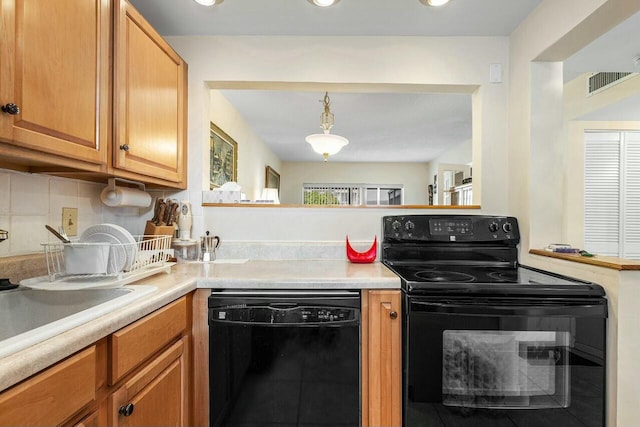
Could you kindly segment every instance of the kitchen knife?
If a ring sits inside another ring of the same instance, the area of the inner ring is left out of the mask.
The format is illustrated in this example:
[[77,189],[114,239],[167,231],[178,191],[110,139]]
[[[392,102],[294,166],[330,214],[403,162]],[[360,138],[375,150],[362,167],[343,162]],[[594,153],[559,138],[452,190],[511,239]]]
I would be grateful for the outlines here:
[[169,226],[173,225],[176,219],[179,206],[180,205],[176,202],[171,202],[170,212],[168,216],[167,225]]
[[166,203],[162,202],[159,207],[158,212],[158,219],[155,225],[160,226],[160,225],[164,225],[164,219],[166,207]]
[[159,219],[158,215],[160,206],[163,201],[163,199],[158,197],[156,200],[154,207],[154,215],[151,221],[153,224],[158,225]]

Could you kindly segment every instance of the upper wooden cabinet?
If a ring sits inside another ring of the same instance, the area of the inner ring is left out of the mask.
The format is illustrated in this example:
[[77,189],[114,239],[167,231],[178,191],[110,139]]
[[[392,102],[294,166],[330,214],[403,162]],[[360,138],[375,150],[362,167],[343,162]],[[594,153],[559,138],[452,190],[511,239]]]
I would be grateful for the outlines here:
[[62,2],[34,0],[2,0],[2,25],[0,32],[0,44],[3,52],[0,58],[0,104],[4,107],[0,117],[0,136],[4,142],[20,147],[98,165],[94,170],[103,170],[106,164],[109,120],[110,44],[110,13],[109,0],[70,0]]
[[116,18],[115,33],[115,141],[114,168],[164,179],[177,183],[184,181],[186,129],[186,87],[187,65],[134,8],[126,0],[121,0]]
[[2,11],[0,30],[0,106],[6,107],[0,112],[0,165],[16,169],[106,182],[107,177],[115,176],[143,182],[156,187],[186,188],[186,101],[187,79],[186,64],[126,0],[67,0],[63,2],[35,0],[0,0]]

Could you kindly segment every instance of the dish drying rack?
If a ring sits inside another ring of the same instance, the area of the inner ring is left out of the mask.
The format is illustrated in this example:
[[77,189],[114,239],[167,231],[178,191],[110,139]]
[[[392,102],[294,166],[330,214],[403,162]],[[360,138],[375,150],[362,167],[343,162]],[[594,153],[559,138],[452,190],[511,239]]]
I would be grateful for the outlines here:
[[[43,244],[47,266],[48,278],[49,283],[59,281],[79,283],[84,280],[88,282],[99,279],[101,286],[109,283],[108,278],[113,278],[111,285],[122,285],[155,273],[164,268],[170,268],[174,263],[167,262],[174,256],[171,248],[172,236],[168,235],[133,235],[134,243],[89,243],[77,242],[65,243],[59,242]],[[88,265],[87,269],[93,271],[83,271],[78,274],[78,265]],[[104,253],[108,259],[101,264],[100,259]],[[82,249],[79,253],[73,249]],[[77,259],[70,259],[77,256],[81,257]]]

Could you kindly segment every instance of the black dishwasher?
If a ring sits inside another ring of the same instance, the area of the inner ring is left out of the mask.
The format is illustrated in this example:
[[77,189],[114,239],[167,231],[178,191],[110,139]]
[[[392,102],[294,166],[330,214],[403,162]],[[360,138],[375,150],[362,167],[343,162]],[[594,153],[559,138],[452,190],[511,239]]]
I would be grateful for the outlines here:
[[209,336],[210,422],[211,427],[250,426],[360,426],[360,291],[248,290],[214,290],[209,298]]

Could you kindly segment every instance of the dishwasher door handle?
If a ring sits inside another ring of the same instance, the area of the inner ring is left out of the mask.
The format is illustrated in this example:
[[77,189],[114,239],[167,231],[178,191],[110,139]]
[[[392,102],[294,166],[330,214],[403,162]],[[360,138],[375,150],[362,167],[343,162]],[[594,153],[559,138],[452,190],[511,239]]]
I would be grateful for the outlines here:
[[210,309],[209,314],[209,324],[218,323],[272,326],[298,326],[302,327],[321,326],[337,327],[342,325],[359,324],[360,318],[360,310],[351,308],[320,306],[301,306],[290,303],[270,303],[272,304],[245,306],[229,306]]
[[352,319],[339,321],[315,322],[296,322],[274,323],[262,322],[242,321],[210,319],[209,323],[212,324],[241,325],[271,327],[299,327],[304,328],[311,327],[315,327],[338,328],[348,326],[357,326],[361,323],[359,319]]

